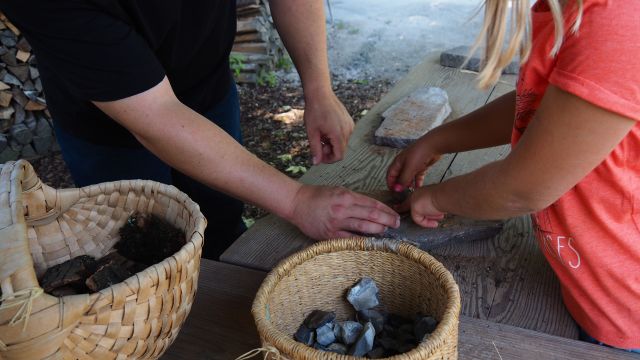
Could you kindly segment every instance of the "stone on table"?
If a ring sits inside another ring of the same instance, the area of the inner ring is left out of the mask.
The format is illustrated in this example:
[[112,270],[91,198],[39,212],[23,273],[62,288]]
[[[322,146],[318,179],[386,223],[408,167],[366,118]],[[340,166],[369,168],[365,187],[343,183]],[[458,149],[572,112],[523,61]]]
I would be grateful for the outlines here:
[[333,323],[330,322],[316,329],[316,342],[323,346],[327,346],[335,342],[336,339],[333,328]]
[[429,131],[442,124],[451,112],[451,109],[446,91],[437,87],[424,87],[415,91],[388,108],[382,115],[384,120],[374,135],[374,144],[399,148],[403,148],[414,142]]
[[379,291],[373,279],[364,276],[359,282],[350,289],[347,295],[347,299],[357,311],[374,308],[373,307],[379,305]]
[[350,348],[348,352],[349,355],[362,357],[363,356],[373,349],[374,340],[375,336],[375,329],[371,323],[366,323],[360,335],[357,340]]
[[[460,68],[464,63],[466,61],[471,49],[471,46],[459,46],[442,52],[440,58],[440,64],[447,67]],[[478,72],[480,71],[482,60],[478,54],[484,54],[484,49],[480,48],[473,54],[463,69]],[[512,61],[503,71],[504,74],[517,74],[519,70],[519,58],[515,57]]]
[[294,335],[294,337],[297,341],[302,343],[308,346],[312,346],[314,344],[315,340],[315,331],[302,324],[298,329]]
[[426,334],[431,334],[436,328],[438,323],[432,316],[426,316],[419,319],[416,323],[414,330],[414,335],[418,341],[422,341]]
[[350,345],[354,343],[358,338],[363,329],[363,325],[358,322],[352,321],[343,321],[345,322],[340,322],[335,325],[334,330],[336,336],[339,341],[346,345]]
[[357,317],[358,321],[363,322],[370,322],[372,323],[377,334],[383,330],[384,325],[386,321],[386,314],[380,309],[365,309],[357,312]]
[[313,330],[317,329],[322,326],[335,320],[336,316],[334,312],[328,312],[320,310],[314,310],[304,319],[304,325]]
[[334,343],[326,347],[325,351],[331,352],[343,355],[346,355],[348,350],[347,346],[343,344],[339,343]]

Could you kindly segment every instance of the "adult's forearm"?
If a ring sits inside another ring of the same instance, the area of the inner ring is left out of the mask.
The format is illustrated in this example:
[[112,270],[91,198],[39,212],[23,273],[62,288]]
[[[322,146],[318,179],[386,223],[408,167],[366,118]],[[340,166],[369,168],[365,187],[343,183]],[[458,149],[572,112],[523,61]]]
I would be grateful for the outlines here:
[[467,151],[507,144],[510,142],[515,113],[515,103],[516,99],[515,90],[470,113],[435,129],[427,134],[434,149],[439,153],[443,154]]
[[313,98],[318,95],[331,93],[331,87],[327,56],[326,31],[323,0],[271,0],[270,5],[272,16],[277,29],[301,77],[306,99]]
[[171,121],[158,120],[158,124],[173,124],[169,126],[153,126],[143,129],[131,129],[138,140],[158,157],[174,168],[206,185],[268,210],[282,217],[289,219],[294,196],[301,185],[260,160],[241,146],[225,132],[191,109],[176,101],[163,107],[159,112]]

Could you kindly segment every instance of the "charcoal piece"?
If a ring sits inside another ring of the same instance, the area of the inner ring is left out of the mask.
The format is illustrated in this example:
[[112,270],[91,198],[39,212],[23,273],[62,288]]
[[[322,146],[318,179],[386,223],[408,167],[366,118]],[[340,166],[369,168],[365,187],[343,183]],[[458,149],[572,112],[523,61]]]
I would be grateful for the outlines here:
[[75,295],[88,292],[86,290],[86,289],[83,291],[71,286],[64,286],[62,287],[56,288],[50,291],[49,294],[57,297],[61,297],[66,296]]
[[386,336],[379,338],[379,340],[380,346],[386,350],[388,350],[399,351],[400,343],[399,341],[393,338]]
[[373,325],[377,335],[379,333],[383,330],[384,325],[386,321],[386,315],[383,310],[375,309],[364,309],[366,310],[361,310],[357,312],[357,320],[362,323],[371,322]]
[[374,280],[368,277],[363,277],[359,282],[350,289],[347,295],[347,299],[357,311],[373,308],[379,304],[379,298],[378,294],[379,292]]
[[316,342],[323,346],[327,346],[335,342],[336,338],[333,329],[333,323],[326,323],[326,324],[316,329]]
[[355,343],[350,347],[348,354],[354,356],[363,356],[373,349],[373,346],[375,334],[375,329],[371,323],[366,323],[359,337]]
[[315,333],[314,331],[303,324],[298,328],[298,329],[294,335],[295,340],[304,344],[308,346],[312,346],[314,344],[315,340]]
[[328,312],[320,310],[314,310],[304,319],[304,325],[313,330],[317,329],[322,326],[335,320],[336,316],[334,312]]
[[398,328],[403,325],[408,324],[413,324],[413,321],[410,319],[399,315],[394,313],[390,313],[387,318],[389,325],[390,325],[395,328]]
[[346,355],[348,350],[347,346],[343,344],[338,343],[334,343],[326,347],[325,351],[331,352],[343,355]]
[[119,229],[120,240],[114,247],[124,256],[129,259],[149,266],[159,262],[176,253],[186,242],[186,237],[183,231],[177,228],[168,222],[152,214],[146,214],[134,213],[123,226]]
[[85,283],[88,288],[93,292],[97,292],[108,287],[121,282],[134,275],[125,268],[114,262],[110,262],[97,268],[95,273],[88,278]]
[[363,329],[363,325],[358,322],[352,321],[344,321],[336,324],[334,328],[336,335],[337,339],[341,342],[346,345],[350,345],[354,343],[358,338]]
[[51,293],[54,289],[69,286],[82,286],[86,278],[92,270],[92,268],[95,264],[95,260],[90,256],[82,255],[69,260],[63,263],[54,266],[48,269],[47,270],[40,280],[40,284],[46,293]]
[[386,354],[385,349],[384,349],[381,347],[377,347],[367,353],[367,357],[371,359],[380,359],[386,357]]
[[398,351],[400,354],[408,352],[412,350],[417,347],[417,344],[416,344],[406,343],[408,344],[403,344],[399,346]]
[[438,323],[433,317],[428,316],[422,317],[416,322],[414,329],[414,335],[418,341],[422,341],[426,334],[431,334],[436,328]]

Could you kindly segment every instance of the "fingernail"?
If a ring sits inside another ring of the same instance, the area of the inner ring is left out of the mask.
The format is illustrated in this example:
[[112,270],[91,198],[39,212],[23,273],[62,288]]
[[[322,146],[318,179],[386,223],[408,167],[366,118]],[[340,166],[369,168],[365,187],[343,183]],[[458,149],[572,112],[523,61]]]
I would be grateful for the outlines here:
[[316,156],[315,155],[312,159],[312,161],[313,165],[317,165],[318,164],[318,160]]
[[400,225],[400,223],[401,221],[399,217],[397,218],[396,219],[396,227],[397,229]]
[[393,191],[399,192],[403,191],[403,185],[399,184],[395,184],[393,189],[395,190]]

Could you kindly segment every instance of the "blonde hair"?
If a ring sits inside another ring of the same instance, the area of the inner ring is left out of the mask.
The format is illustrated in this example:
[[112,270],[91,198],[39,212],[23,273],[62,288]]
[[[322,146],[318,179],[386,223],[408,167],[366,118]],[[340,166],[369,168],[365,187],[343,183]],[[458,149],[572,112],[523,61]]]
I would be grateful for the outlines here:
[[[497,82],[503,70],[512,60],[517,52],[520,57],[520,63],[523,64],[527,59],[531,50],[531,27],[530,0],[485,0],[485,6],[484,23],[481,30],[471,51],[471,55],[481,46],[483,38],[485,42],[485,51],[483,65],[478,77],[479,87],[486,88]],[[555,40],[550,56],[556,56],[561,46],[564,34],[564,22],[562,4],[567,0],[546,0],[552,13],[555,29]],[[575,0],[577,10],[572,27],[572,32],[577,32],[582,19],[583,5],[583,0]],[[508,20],[511,14],[511,21]]]

